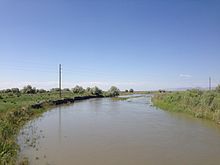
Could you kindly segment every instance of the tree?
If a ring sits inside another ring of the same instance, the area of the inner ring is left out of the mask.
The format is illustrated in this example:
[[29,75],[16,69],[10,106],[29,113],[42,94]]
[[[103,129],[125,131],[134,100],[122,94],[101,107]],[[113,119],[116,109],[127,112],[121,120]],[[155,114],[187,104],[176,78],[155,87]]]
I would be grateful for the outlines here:
[[35,94],[36,92],[36,88],[31,86],[32,85],[29,85],[25,86],[22,90],[23,93],[28,94]]
[[216,87],[216,91],[220,93],[220,84]]
[[53,88],[49,91],[54,92],[59,92],[60,90],[60,88]]
[[135,91],[132,89],[130,89],[129,92],[132,93]]
[[114,97],[119,95],[120,93],[120,91],[117,87],[113,86],[109,89],[108,93],[110,97]]
[[65,92],[69,92],[71,90],[68,88],[64,88],[63,91]]
[[126,88],[125,92],[128,93],[128,90]]
[[84,90],[83,87],[76,85],[73,89],[72,87],[72,92],[77,94],[81,94],[85,92],[85,88]]
[[91,94],[98,96],[102,95],[103,93],[101,89],[100,89],[96,86],[91,89]]
[[163,90],[161,90],[160,88],[159,93],[165,93],[167,91]]
[[87,94],[91,94],[93,92],[90,90],[93,90],[89,87],[87,87],[85,91]]
[[37,92],[40,93],[46,93],[47,91],[43,89],[38,89]]
[[20,88],[13,88],[12,87],[11,92],[16,94],[20,92],[19,89]]
[[11,89],[4,89],[6,90],[3,92],[8,93],[12,92]]

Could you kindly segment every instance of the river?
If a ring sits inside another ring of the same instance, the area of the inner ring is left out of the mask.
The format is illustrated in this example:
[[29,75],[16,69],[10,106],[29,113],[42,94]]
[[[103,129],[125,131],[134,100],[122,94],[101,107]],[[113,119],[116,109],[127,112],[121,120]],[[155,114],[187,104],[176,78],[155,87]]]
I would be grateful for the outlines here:
[[17,139],[21,149],[19,155],[20,159],[27,157],[32,165],[113,165],[198,165],[217,165],[220,161],[220,127],[211,122],[194,118],[184,114],[167,112],[156,108],[151,105],[151,95],[143,95],[140,97],[133,97],[124,101],[116,101],[109,98],[103,98],[80,101],[70,105],[57,107],[45,113],[40,117],[28,123],[21,131]]

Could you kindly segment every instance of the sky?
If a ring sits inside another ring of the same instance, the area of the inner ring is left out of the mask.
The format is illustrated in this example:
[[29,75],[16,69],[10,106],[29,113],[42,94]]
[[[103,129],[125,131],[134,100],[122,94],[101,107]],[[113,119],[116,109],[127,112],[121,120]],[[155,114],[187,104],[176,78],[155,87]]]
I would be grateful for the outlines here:
[[97,86],[105,90],[114,85],[123,90],[132,88],[136,90],[146,90],[169,89],[197,87],[208,87],[208,77],[211,76],[213,87],[220,83],[220,0],[91,0],[0,0],[0,89],[15,87],[21,87],[25,85],[30,84],[38,88],[53,88],[58,86],[58,65],[62,63],[62,88],[71,88],[78,84],[84,87],[91,86]]

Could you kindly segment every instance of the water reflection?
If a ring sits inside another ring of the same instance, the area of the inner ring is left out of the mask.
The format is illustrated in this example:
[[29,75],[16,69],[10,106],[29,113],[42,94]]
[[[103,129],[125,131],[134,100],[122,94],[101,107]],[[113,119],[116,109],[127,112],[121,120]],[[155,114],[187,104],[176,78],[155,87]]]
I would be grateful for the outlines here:
[[59,133],[58,131],[59,137],[59,144],[61,144],[62,131],[62,127],[61,123],[62,125],[61,116],[61,107],[59,105],[59,128],[58,126],[59,130]]

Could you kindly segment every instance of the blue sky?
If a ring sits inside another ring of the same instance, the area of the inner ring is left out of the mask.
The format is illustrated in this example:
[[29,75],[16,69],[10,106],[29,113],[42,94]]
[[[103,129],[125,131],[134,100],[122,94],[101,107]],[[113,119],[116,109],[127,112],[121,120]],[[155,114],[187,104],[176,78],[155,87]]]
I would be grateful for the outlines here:
[[129,88],[133,88],[137,90],[142,90],[193,87],[206,87],[208,84],[208,77],[211,76],[213,80],[213,85],[217,85],[220,81],[220,1],[216,0],[103,0],[18,0],[0,0],[0,88],[22,86],[26,84],[31,84],[39,88],[51,88],[57,86],[57,69],[60,62],[63,66],[63,87],[72,87],[76,85],[91,86],[97,85],[101,88],[106,89],[112,85],[116,85],[122,90]]

